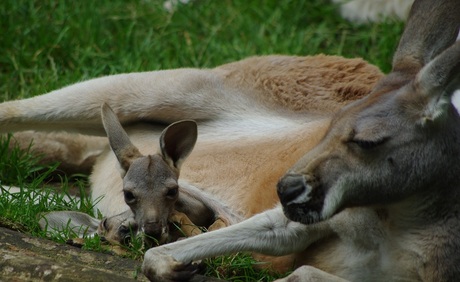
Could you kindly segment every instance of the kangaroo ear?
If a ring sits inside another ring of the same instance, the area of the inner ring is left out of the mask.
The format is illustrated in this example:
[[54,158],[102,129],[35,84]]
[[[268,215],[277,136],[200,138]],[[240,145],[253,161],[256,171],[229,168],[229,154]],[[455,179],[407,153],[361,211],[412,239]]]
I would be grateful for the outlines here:
[[452,97],[453,93],[460,88],[460,42],[458,41],[453,45],[447,49],[422,69],[415,78],[414,84],[416,91],[425,97],[427,102],[423,116],[422,124],[427,121],[436,119],[446,113]]
[[413,3],[409,17],[404,31],[393,59],[393,71],[407,75],[414,77],[419,71],[424,66],[455,42],[460,26],[460,1],[456,0],[418,0]]
[[81,238],[89,236],[93,236],[97,233],[97,229],[100,222],[100,220],[94,218],[84,213],[72,211],[55,211],[57,212],[52,212],[41,214],[41,218],[39,220],[39,224],[42,230],[46,231],[51,233],[69,229],[74,233],[76,237]]
[[194,148],[197,138],[197,125],[195,121],[189,120],[184,120],[172,124],[167,127],[162,133],[160,139],[160,145],[161,153],[166,161],[173,167],[179,169],[183,162],[188,156]]
[[138,149],[132,144],[127,134],[121,125],[116,115],[109,105],[104,103],[101,108],[101,113],[103,125],[109,140],[110,147],[116,156],[122,169],[123,169],[122,176],[124,176],[124,174],[129,168],[129,167],[134,160],[142,156]]

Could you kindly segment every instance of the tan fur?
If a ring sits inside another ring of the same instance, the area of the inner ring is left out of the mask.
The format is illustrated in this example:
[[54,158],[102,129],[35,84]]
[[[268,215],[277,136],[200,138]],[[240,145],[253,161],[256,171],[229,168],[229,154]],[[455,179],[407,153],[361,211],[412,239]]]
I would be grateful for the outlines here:
[[382,74],[377,68],[360,59],[347,59],[337,56],[318,55],[305,57],[279,56],[273,56],[255,57],[234,63],[226,64],[215,69],[224,79],[225,84],[238,87],[246,90],[252,90],[248,93],[259,101],[269,107],[283,108],[293,111],[299,111],[313,113],[335,112],[345,105],[368,94],[370,90]]
[[[267,137],[267,140],[252,140],[242,141],[238,143],[228,144],[224,147],[218,144],[199,143],[182,169],[181,178],[194,183],[204,190],[217,196],[246,217],[251,216],[264,210],[274,207],[278,200],[275,187],[278,180],[304,153],[312,148],[322,137],[329,123],[328,119],[322,119],[310,123],[310,127],[300,132],[292,132],[288,138],[273,138]],[[217,173],[213,168],[219,167]],[[209,151],[216,152],[209,155]]]

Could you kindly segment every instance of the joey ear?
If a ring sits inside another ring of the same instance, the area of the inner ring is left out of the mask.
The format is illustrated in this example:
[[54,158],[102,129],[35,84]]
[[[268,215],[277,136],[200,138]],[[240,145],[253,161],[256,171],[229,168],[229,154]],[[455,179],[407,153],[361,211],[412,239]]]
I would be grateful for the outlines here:
[[40,215],[39,224],[41,229],[49,232],[58,231],[66,229],[71,229],[75,234],[78,238],[82,238],[86,236],[92,236],[96,234],[97,230],[100,220],[94,218],[84,213],[72,211],[54,211],[56,212],[51,212]]
[[179,170],[183,162],[188,156],[194,148],[197,138],[197,125],[195,121],[191,120],[182,120],[174,123],[168,126],[162,133],[160,139],[160,145],[161,153],[166,161]]
[[116,115],[113,111],[108,104],[104,103],[101,107],[101,113],[103,125],[109,140],[110,147],[116,156],[119,162],[122,169],[126,172],[133,161],[138,158],[142,156],[138,149],[132,144],[126,132],[121,125]]
[[451,100],[451,97],[456,90],[460,89],[460,41],[458,41],[443,52],[424,67],[421,70],[417,75],[414,82],[415,89],[423,96],[427,98],[427,104],[425,105],[424,120],[433,120],[445,113]]

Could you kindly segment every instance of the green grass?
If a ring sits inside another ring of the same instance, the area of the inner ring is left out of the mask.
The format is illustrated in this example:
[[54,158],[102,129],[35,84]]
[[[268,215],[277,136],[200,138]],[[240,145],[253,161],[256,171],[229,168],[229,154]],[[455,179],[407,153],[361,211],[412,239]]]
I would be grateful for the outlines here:
[[8,146],[12,141],[13,135],[9,134],[5,136],[0,136],[0,155],[2,159],[0,163],[0,181],[3,183],[7,183],[13,185],[19,185],[32,180],[37,177],[39,177],[38,173],[47,168],[39,164],[40,157],[32,155],[30,152],[31,144],[27,150],[21,150],[17,147],[12,149]]
[[[4,0],[0,5],[0,101],[31,97],[83,80],[110,74],[185,67],[211,67],[250,56],[268,54],[312,55],[321,53],[363,58],[378,66],[385,72],[389,71],[393,52],[403,28],[403,23],[389,22],[380,24],[354,25],[341,19],[335,6],[324,0],[295,1],[283,0],[269,0],[256,3],[245,0],[199,0],[189,5],[179,5],[172,14],[162,8],[163,1],[155,0],[132,1],[112,0],[88,1],[44,1]],[[30,205],[35,197],[24,188],[46,190],[49,185],[47,175],[56,167],[39,165],[36,158],[26,151],[7,151],[8,138],[4,137],[0,142],[0,180],[2,185],[16,185],[25,189],[24,193],[12,199],[0,196],[0,208],[1,220],[37,236],[45,236],[38,228],[36,215],[49,210],[70,209],[92,213],[92,204],[86,200],[82,202],[66,202],[59,196],[49,194],[53,201],[52,206],[42,201],[37,205]],[[210,261],[210,275],[221,276],[238,281],[270,281],[266,273],[254,271],[251,266],[254,262],[247,254],[220,258]],[[87,184],[81,176],[77,182],[69,176],[70,181],[64,177],[59,185],[66,191],[71,183],[82,188]],[[88,243],[88,248],[98,249],[98,241]],[[67,234],[55,240],[64,241]]]
[[[88,213],[92,213],[93,206],[85,194],[85,188],[88,184],[85,177],[71,178],[70,183],[67,176],[61,178],[59,183],[48,183],[52,173],[56,170],[58,164],[52,164],[46,165],[40,164],[40,156],[33,155],[30,150],[21,150],[16,146],[9,146],[13,138],[9,135],[0,137],[0,188],[5,190],[9,186],[14,186],[21,189],[20,193],[7,197],[0,195],[0,218],[10,222],[14,222],[21,226],[21,230],[37,235],[45,235],[39,228],[37,219],[42,212],[57,210],[77,210]],[[75,200],[69,196],[69,189],[70,185],[76,188],[83,196],[83,200]],[[58,186],[62,187],[62,193],[53,193],[57,191],[53,187]],[[72,200],[65,200],[66,196]],[[7,195],[7,191],[3,192]]]

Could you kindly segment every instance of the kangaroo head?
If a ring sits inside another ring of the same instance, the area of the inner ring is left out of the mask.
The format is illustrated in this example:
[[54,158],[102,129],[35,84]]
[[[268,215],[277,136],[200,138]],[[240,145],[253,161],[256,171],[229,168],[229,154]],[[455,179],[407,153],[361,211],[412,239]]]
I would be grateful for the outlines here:
[[112,109],[106,103],[102,107],[102,119],[109,141],[110,145],[118,160],[122,170],[124,200],[130,208],[138,225],[140,230],[144,232],[148,241],[149,238],[163,244],[169,235],[168,220],[178,198],[179,190],[178,180],[180,167],[187,156],[191,153],[197,138],[197,126],[195,122],[189,120],[173,123],[162,132],[160,139],[159,153],[151,155],[142,155],[139,151],[131,142]]
[[451,96],[460,86],[460,42],[455,42],[460,28],[460,1],[438,1],[422,0],[415,3],[393,62],[393,71],[379,82],[369,96],[346,107],[333,118],[329,129],[319,144],[296,163],[278,183],[278,194],[287,217],[295,221],[311,223],[326,219],[347,207],[360,206],[377,206],[391,204],[412,197],[424,197],[432,201],[437,197],[448,197],[456,194],[456,175],[459,171],[460,143],[460,117],[451,102]]

